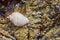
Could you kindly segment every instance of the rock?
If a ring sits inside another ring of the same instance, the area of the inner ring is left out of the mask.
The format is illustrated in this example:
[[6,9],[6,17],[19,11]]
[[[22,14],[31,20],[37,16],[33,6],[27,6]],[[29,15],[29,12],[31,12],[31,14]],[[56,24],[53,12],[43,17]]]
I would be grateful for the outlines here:
[[1,16],[0,21],[0,23],[5,24],[9,22],[10,21],[6,18],[2,18]]

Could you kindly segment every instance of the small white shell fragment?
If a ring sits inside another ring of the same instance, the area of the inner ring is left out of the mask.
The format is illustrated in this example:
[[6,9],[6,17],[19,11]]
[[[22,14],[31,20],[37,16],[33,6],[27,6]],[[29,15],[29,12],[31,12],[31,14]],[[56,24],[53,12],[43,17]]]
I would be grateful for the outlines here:
[[29,22],[28,18],[27,18],[20,13],[18,12],[13,12],[12,14],[7,17],[8,18],[9,18],[12,23],[17,26],[22,26],[28,23]]

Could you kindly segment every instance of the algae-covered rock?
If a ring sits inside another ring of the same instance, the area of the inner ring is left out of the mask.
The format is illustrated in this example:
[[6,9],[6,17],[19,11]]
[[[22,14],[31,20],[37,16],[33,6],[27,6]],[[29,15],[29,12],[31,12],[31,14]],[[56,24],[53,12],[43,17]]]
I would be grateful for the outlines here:
[[19,28],[15,33],[15,38],[16,36],[17,40],[28,40],[28,29],[26,28]]
[[[4,1],[4,3],[2,2],[0,2],[0,9],[3,9],[1,8],[5,9],[6,14],[9,15],[10,15],[14,12],[19,12],[23,15],[24,15],[25,18],[26,16],[29,20],[30,21],[26,24],[22,26],[16,26],[10,21],[11,20],[5,17],[4,16],[6,16],[4,12],[4,14],[2,17],[0,16],[0,36],[0,40],[60,40],[60,0],[13,0],[10,2],[8,2],[9,0],[6,2],[3,0],[1,1]],[[13,3],[13,7],[9,6],[10,5],[12,5]],[[10,9],[9,10],[9,11],[6,10]],[[4,11],[0,12],[3,13],[3,12]],[[12,14],[11,18],[13,16]],[[7,3],[8,5],[5,4]],[[22,18],[23,18],[23,17],[19,17]],[[18,18],[17,20],[19,21]],[[13,12],[12,10],[13,8]],[[15,15],[14,17],[16,17]],[[16,20],[15,18],[14,20]],[[12,12],[9,12],[10,11]],[[0,14],[1,15],[3,14]],[[24,22],[25,24],[25,21]]]

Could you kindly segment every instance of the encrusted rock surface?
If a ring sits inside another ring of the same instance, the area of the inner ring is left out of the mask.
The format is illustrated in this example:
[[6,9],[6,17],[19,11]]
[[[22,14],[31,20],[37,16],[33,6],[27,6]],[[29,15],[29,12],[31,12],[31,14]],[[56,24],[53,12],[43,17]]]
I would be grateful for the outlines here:
[[[16,26],[12,23],[11,22],[9,19],[2,17],[0,17],[0,40],[60,40],[60,0],[28,0],[30,1],[26,0],[22,0],[22,2],[21,2],[17,4],[16,4],[18,7],[15,6],[14,11],[19,11],[20,12],[29,19],[29,23],[23,26],[17,27],[19,26]],[[4,7],[3,4],[1,8]],[[21,5],[18,5],[19,4]],[[5,8],[6,8],[6,7],[5,6]],[[21,18],[22,18],[22,17],[21,16]]]

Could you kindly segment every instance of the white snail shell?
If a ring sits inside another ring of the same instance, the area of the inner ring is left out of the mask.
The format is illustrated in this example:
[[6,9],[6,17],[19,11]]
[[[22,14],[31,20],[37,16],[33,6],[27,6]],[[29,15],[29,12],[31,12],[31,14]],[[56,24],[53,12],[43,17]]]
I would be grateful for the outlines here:
[[12,23],[17,26],[22,26],[28,23],[29,22],[28,18],[27,18],[20,13],[18,12],[13,12],[12,14],[7,17],[8,18],[9,18]]

